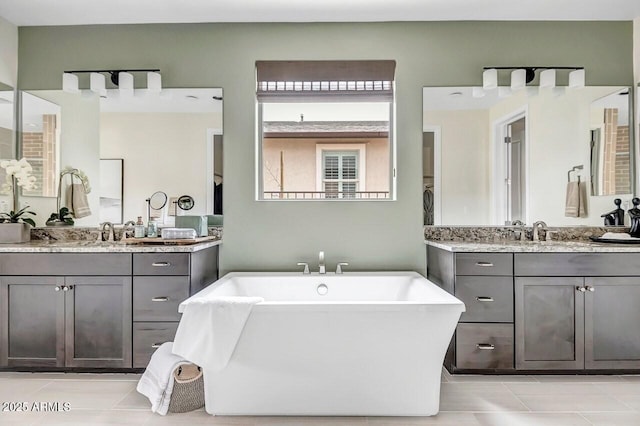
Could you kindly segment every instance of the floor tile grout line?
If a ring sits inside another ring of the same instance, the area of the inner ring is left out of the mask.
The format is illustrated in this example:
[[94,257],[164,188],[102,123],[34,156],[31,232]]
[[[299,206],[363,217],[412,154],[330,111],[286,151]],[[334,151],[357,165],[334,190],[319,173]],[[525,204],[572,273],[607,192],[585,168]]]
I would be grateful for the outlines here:
[[115,409],[119,403],[123,401],[128,395],[135,391],[137,392],[137,389],[135,388],[133,389],[132,389],[128,392],[124,394],[122,398],[116,401],[112,407],[110,407],[110,410]]
[[582,412],[578,412],[577,414],[582,418],[589,424],[591,425],[595,425],[594,423],[589,420],[589,419],[584,416]]
[[513,395],[516,400],[517,400],[525,407],[530,411],[528,412],[533,412],[533,411],[528,405],[524,403],[524,401],[520,398],[505,384],[504,386],[507,390],[507,391]]
[[[623,395],[608,395],[616,401],[620,403],[631,410],[633,412],[638,413],[640,410],[638,410],[618,398],[618,396],[625,396]],[[630,396],[634,396],[636,395],[632,395]]]

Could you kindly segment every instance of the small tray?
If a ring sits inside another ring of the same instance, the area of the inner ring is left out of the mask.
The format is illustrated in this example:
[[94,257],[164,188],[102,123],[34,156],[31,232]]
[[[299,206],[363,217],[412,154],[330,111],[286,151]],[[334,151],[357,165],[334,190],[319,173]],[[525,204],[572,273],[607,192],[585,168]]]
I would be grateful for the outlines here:
[[207,236],[205,237],[198,237],[190,239],[164,239],[160,237],[128,238],[120,240],[125,244],[153,244],[176,245],[187,245],[194,244],[202,242],[211,241],[217,238],[213,236]]
[[640,244],[640,239],[611,239],[591,236],[590,239],[595,242],[605,243],[616,244]]

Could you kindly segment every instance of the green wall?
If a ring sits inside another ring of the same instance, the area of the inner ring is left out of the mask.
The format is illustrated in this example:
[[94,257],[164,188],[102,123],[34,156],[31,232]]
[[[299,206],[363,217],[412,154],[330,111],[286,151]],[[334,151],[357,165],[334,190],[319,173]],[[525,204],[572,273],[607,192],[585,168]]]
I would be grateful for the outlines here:
[[[222,272],[249,270],[294,270],[296,261],[309,261],[315,271],[318,250],[325,250],[330,270],[339,261],[349,261],[353,270],[425,270],[425,253],[422,234],[421,154],[422,142],[422,86],[481,85],[482,66],[518,66],[522,65],[585,66],[588,85],[629,85],[633,83],[632,22],[416,22],[408,23],[220,24],[167,24],[104,26],[22,27],[19,32],[19,89],[60,89],[63,69],[160,67],[165,87],[222,87],[224,91],[224,112],[225,226],[221,262]],[[278,59],[396,59],[398,192],[396,202],[255,202],[255,134],[254,61]]]

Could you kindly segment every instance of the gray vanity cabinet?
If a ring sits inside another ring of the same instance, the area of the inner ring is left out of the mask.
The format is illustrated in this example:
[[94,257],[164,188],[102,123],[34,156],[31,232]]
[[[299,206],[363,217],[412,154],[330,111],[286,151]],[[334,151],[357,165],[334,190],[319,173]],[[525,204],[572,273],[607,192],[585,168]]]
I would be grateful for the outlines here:
[[0,281],[0,311],[2,315],[0,322],[0,366],[64,367],[65,343],[64,315],[65,305],[65,299],[61,293],[64,282],[64,277],[9,277],[1,276]]
[[161,344],[174,340],[180,317],[178,306],[181,302],[218,279],[218,247],[211,248],[191,253],[133,253],[133,368],[145,368],[154,352]]
[[585,308],[585,369],[640,369],[640,277],[589,277],[584,280],[585,288],[594,290],[584,292]]
[[174,338],[180,317],[177,311],[180,302],[218,279],[218,246],[211,246],[194,252],[110,253],[3,253],[0,257],[0,368],[17,369],[36,367],[47,369],[121,369],[144,368],[159,345]]
[[131,368],[131,277],[6,277],[0,277],[0,294],[2,318],[0,364],[12,367],[76,367]]
[[583,284],[583,279],[574,277],[516,277],[515,282],[515,345],[516,349],[515,364],[517,369],[555,369],[566,370],[584,368],[584,294],[578,290]]
[[514,258],[515,287],[516,369],[533,370],[610,370],[617,369],[640,370],[640,265],[636,259],[637,255],[624,253],[562,253],[558,254],[516,254]]
[[427,249],[428,269],[427,278],[465,302],[466,311],[462,315],[445,359],[445,366],[450,372],[477,370],[498,372],[514,371],[513,255],[509,253],[452,253],[429,245]]
[[132,308],[132,280],[130,276],[125,277],[118,276],[114,277],[69,277],[64,280],[68,291],[64,292],[65,300],[65,367],[128,368],[132,367]]

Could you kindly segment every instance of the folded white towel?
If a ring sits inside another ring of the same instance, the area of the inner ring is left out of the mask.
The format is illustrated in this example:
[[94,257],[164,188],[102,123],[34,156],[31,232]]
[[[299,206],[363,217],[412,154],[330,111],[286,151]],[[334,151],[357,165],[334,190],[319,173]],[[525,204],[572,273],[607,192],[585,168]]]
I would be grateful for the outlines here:
[[172,352],[173,342],[166,342],[161,345],[153,354],[148,366],[137,384],[137,391],[147,397],[152,404],[151,411],[163,415],[167,414],[174,383],[174,377],[173,372],[181,365],[186,364],[190,364],[188,361]]
[[566,190],[566,194],[565,217],[587,217],[586,198],[586,186],[578,181],[568,182]]
[[232,356],[243,329],[254,305],[263,301],[262,297],[224,297],[204,296],[183,302],[184,306],[183,314],[174,341],[173,352],[202,367],[204,371],[219,371],[226,367]]

